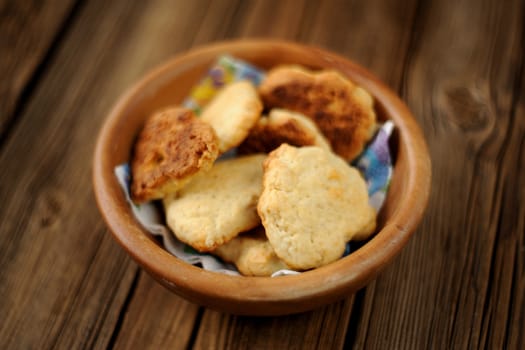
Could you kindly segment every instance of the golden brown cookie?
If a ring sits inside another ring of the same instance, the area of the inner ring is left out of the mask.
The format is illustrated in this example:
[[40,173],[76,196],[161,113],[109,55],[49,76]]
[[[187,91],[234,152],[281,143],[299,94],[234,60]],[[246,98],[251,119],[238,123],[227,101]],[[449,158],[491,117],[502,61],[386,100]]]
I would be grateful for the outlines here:
[[346,243],[355,236],[363,237],[371,234],[375,228],[376,212],[369,204],[366,183],[357,170],[346,163],[343,159],[332,153],[316,146],[310,146],[297,148],[284,144],[270,154],[264,164],[263,190],[260,196],[257,208],[270,243],[274,249],[277,256],[292,268],[302,270],[319,267],[339,259],[344,252]]
[[131,194],[134,201],[141,202],[162,198],[168,194],[176,191],[188,182],[197,172],[209,170],[218,155],[218,141],[212,126],[196,118],[191,110],[177,107],[170,107],[154,114],[146,120],[145,124],[137,139],[131,164],[132,174]]
[[240,273],[246,276],[270,276],[277,271],[290,268],[281,260],[277,257],[264,232],[264,227],[259,227],[255,229],[239,235],[230,241],[220,246],[215,250],[212,253],[225,261],[235,264]]
[[260,117],[263,107],[260,99],[255,88],[251,82],[243,80],[232,83],[227,85],[222,88],[210,103],[206,106],[201,115],[201,119],[212,125],[219,139],[219,152],[223,153],[230,149],[239,145],[245,138],[250,130]]
[[209,171],[198,175],[175,195],[166,197],[163,201],[168,225],[179,240],[190,245],[200,251],[211,251],[235,237],[240,233],[251,229],[259,225],[260,219],[257,214],[256,207],[262,184],[262,163],[266,156],[259,154],[244,157],[232,158],[216,162]]
[[331,70],[314,72],[295,66],[281,66],[270,70],[259,87],[259,92],[266,108],[283,108],[302,113],[313,120],[331,144],[333,151],[348,161],[352,160],[361,153],[367,141],[372,137],[376,127],[376,117],[373,107],[373,100],[370,94],[340,74]]
[[272,109],[267,117],[260,118],[256,125],[252,128],[248,136],[239,147],[239,152],[242,154],[263,152],[268,153],[278,147],[283,143],[286,143],[295,146],[307,146],[316,145],[329,150],[331,149],[329,143],[316,126],[309,118],[299,113],[281,109]]

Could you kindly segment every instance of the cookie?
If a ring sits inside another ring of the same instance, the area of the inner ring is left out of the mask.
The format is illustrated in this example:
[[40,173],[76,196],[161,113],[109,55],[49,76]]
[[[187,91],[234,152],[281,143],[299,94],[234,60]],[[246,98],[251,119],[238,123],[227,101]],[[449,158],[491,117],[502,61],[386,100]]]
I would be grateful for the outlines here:
[[243,233],[233,239],[225,244],[220,246],[215,250],[212,253],[225,261],[235,264],[240,273],[246,276],[270,276],[277,271],[290,268],[281,260],[277,257],[264,232],[264,228],[260,227],[249,232]]
[[235,237],[240,233],[255,227],[261,223],[256,211],[256,207],[262,184],[262,165],[265,155],[258,155],[227,159],[216,163],[208,172],[199,174],[175,195],[167,197],[163,201],[168,225],[179,240],[190,245],[201,252],[211,251]]
[[304,114],[313,120],[330,143],[334,152],[350,162],[362,152],[366,143],[374,134],[376,127],[376,117],[373,106],[373,99],[369,93],[337,72],[330,70],[313,72],[296,66],[280,66],[269,71],[259,87],[259,92],[266,108],[282,108],[292,110]]
[[201,119],[212,125],[219,139],[219,152],[223,153],[230,149],[239,145],[246,137],[249,131],[255,124],[260,117],[263,107],[262,103],[255,88],[251,82],[243,80],[229,84],[222,88],[210,103],[206,106],[201,115]]
[[346,243],[355,236],[364,237],[371,234],[375,228],[376,212],[368,203],[368,196],[366,184],[358,171],[336,155],[319,147],[311,146],[298,148],[284,144],[269,154],[264,164],[263,188],[257,208],[270,243],[274,249],[277,256],[292,268],[302,270],[319,267],[339,259],[344,252]]
[[285,143],[295,146],[307,146],[316,145],[329,150],[331,149],[329,143],[316,126],[310,119],[299,113],[294,112],[282,109],[272,109],[267,117],[260,118],[256,125],[252,128],[248,136],[239,147],[239,152],[243,154],[261,152],[268,153],[282,144]]
[[210,169],[213,163],[218,156],[218,139],[212,127],[208,124],[195,117],[192,111],[184,108],[170,107],[154,114],[146,120],[145,124],[137,139],[131,164],[132,174],[131,194],[134,202],[142,202],[162,198],[168,194],[176,191],[188,182],[197,173]]

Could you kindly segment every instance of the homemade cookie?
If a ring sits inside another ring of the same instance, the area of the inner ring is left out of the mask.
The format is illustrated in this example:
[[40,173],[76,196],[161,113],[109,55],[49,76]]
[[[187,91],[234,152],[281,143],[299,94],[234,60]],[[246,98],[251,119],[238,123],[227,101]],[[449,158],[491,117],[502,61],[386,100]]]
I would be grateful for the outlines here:
[[239,81],[227,85],[221,89],[211,102],[206,106],[201,115],[201,119],[212,125],[219,139],[219,152],[223,153],[230,149],[239,145],[246,137],[249,131],[254,125],[260,117],[263,107],[262,103],[253,84],[248,81]]
[[285,143],[295,146],[305,146],[316,145],[325,149],[330,150],[330,146],[328,142],[313,122],[302,114],[282,109],[272,109],[267,117],[260,118],[256,125],[251,129],[249,135],[239,147],[239,153],[254,153],[261,152],[268,153],[282,144]]
[[266,108],[283,108],[302,113],[313,120],[331,144],[333,151],[348,161],[352,160],[361,153],[367,141],[372,137],[376,127],[376,117],[373,107],[373,100],[370,94],[335,71],[323,71],[313,72],[297,66],[282,66],[270,70],[259,87],[259,92]]
[[164,198],[164,205],[168,225],[179,240],[188,244],[200,251],[211,251],[235,237],[241,232],[246,231],[259,225],[260,221],[256,211],[256,207],[262,184],[262,164],[266,156],[261,154],[218,161],[208,172],[199,174],[175,195]]
[[220,246],[211,253],[216,255],[225,261],[235,264],[240,273],[247,276],[271,276],[273,273],[283,269],[290,269],[282,260],[277,257],[264,232],[264,228],[260,227],[249,232],[243,233],[234,238],[230,241]]
[[344,252],[346,243],[356,235],[363,237],[372,233],[375,228],[376,211],[368,204],[367,185],[357,170],[347,164],[344,160],[330,152],[318,147],[312,146],[297,148],[284,144],[270,154],[264,163],[263,190],[260,196],[257,208],[268,238],[275,251],[276,255],[292,268],[301,270],[319,267],[339,259]]
[[137,139],[131,164],[132,174],[131,194],[134,201],[143,202],[161,198],[168,194],[178,190],[200,171],[205,171],[210,168],[218,155],[218,141],[212,126],[196,118],[191,110],[183,108],[171,107],[158,112],[147,119],[144,126]]

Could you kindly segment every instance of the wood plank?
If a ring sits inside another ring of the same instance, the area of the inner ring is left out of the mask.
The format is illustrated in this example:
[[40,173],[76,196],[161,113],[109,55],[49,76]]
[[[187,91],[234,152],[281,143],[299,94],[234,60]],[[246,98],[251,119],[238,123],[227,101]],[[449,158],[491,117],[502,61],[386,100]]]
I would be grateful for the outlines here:
[[188,302],[164,288],[144,272],[141,272],[138,286],[133,296],[133,301],[127,310],[127,314],[122,329],[119,333],[115,347],[117,349],[160,349],[169,346],[170,349],[186,349],[189,345],[193,329],[197,327],[199,306]]
[[[97,210],[91,187],[91,158],[97,132],[105,115],[121,93],[146,70],[176,52],[187,49],[191,43],[194,33],[188,25],[208,2],[180,2],[177,9],[180,18],[166,11],[172,10],[171,1],[127,2],[90,1],[82,10],[63,43],[59,47],[18,124],[0,152],[0,202],[6,204],[0,214],[0,254],[0,313],[4,316],[0,332],[0,348],[60,348],[105,347],[114,337],[113,330],[125,315],[126,300],[138,268],[112,240]],[[181,307],[180,312],[190,319],[192,313]],[[164,21],[157,22],[159,13],[163,13]]]
[[[238,35],[265,36],[270,30],[272,35],[287,38],[298,38],[302,41],[335,50],[369,67],[388,83],[395,85],[401,81],[402,69],[392,69],[392,60],[402,62],[405,58],[411,26],[412,16],[415,12],[415,2],[406,2],[394,12],[397,2],[372,1],[364,3],[360,2],[325,1],[320,4],[305,1],[304,8],[290,5],[286,2],[280,2],[278,6],[267,1],[257,3],[254,8],[263,13],[274,11],[276,21],[269,27],[266,20],[256,18],[257,14],[246,11],[247,20],[245,26],[240,28]],[[285,317],[262,319],[232,316],[209,310],[205,310],[194,348],[302,348],[341,348],[345,342],[347,328],[350,318],[354,299],[351,295],[348,299],[304,314]],[[370,44],[361,37],[378,32],[390,34],[374,36],[376,46],[384,48],[388,55],[377,58],[369,54]],[[291,23],[296,23],[295,31],[290,28]],[[290,11],[286,17],[279,11]],[[341,23],[345,24],[345,30],[341,32]],[[295,16],[302,16],[302,20],[297,20]],[[375,15],[367,15],[370,11]],[[283,22],[277,22],[281,17]]]
[[[525,127],[525,43],[522,35],[521,40],[521,58],[512,100],[512,105],[508,116],[510,120],[507,132],[506,144],[501,153],[500,174],[500,180],[497,191],[501,193],[501,202],[497,218],[497,233],[495,240],[489,284],[483,318],[480,343],[484,344],[489,348],[525,349],[525,193]],[[521,20],[521,25],[525,28],[525,15]]]
[[[318,3],[306,0],[290,1],[269,1],[259,0],[254,2],[253,6],[247,11],[243,22],[240,23],[236,34],[243,37],[276,37],[284,39],[297,41],[308,25],[312,21],[319,6]],[[267,20],[271,17],[271,21]]]
[[524,92],[515,90],[523,73],[523,29],[525,9],[522,2],[435,1],[420,4],[403,89],[406,98],[424,128],[433,161],[432,193],[426,219],[398,260],[378,279],[373,288],[367,289],[359,333],[354,344],[358,348],[505,348],[523,348],[523,280],[524,187],[523,166],[524,126],[523,107],[515,108],[516,99]]
[[[304,0],[291,1],[261,0],[243,1],[228,0],[224,1],[215,1],[211,2],[203,22],[193,44],[198,45],[213,41],[241,37],[247,38],[252,37],[277,37],[282,39],[293,40],[297,37],[306,19],[312,17],[318,5],[310,1]],[[271,17],[271,23],[267,20]]]
[[319,349],[338,348],[342,347],[354,298],[350,297],[343,301],[332,304],[317,311],[279,317],[257,317],[233,316],[210,310],[206,310],[201,324],[195,346],[198,349],[302,349],[315,348]]
[[48,0],[38,2],[4,1],[0,2],[0,52],[0,74],[1,78],[0,83],[0,141],[7,137],[8,126],[14,122],[17,106],[21,107],[30,94],[33,87],[32,80],[38,73],[40,65],[45,65],[45,58],[53,54],[53,43],[60,40],[67,28],[67,24],[76,11],[75,0]]
[[315,22],[308,25],[302,33],[301,40],[316,45],[332,50],[341,54],[368,68],[388,85],[395,90],[399,89],[402,76],[403,63],[408,52],[409,40],[411,36],[417,1],[395,1],[389,0],[355,1],[336,0],[322,3],[321,7],[317,10]]

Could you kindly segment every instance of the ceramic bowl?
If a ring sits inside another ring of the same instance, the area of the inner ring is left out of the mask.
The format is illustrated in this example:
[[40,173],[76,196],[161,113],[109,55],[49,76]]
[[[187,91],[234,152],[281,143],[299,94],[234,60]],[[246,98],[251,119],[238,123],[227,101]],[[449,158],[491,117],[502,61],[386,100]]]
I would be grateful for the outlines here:
[[[121,97],[107,117],[99,134],[94,157],[94,188],[99,208],[115,239],[135,261],[165,287],[190,301],[229,313],[251,315],[281,315],[309,310],[338,300],[350,295],[367,284],[399,253],[420,222],[428,200],[431,174],[429,157],[422,133],[408,108],[391,90],[370,72],[346,58],[322,49],[286,42],[270,40],[248,40],[218,43],[194,49],[172,59],[155,69],[133,86]],[[374,96],[379,119],[391,119],[395,124],[395,133],[392,144],[395,162],[392,180],[384,206],[379,214],[376,234],[355,252],[331,264],[297,275],[272,278],[233,276],[212,272],[187,264],[169,253],[143,229],[134,217],[114,174],[115,166],[129,160],[134,140],[148,115],[159,108],[179,103],[188,95],[190,89],[203,75],[218,56],[225,53],[247,61],[266,70],[278,64],[293,63],[316,69],[333,68],[365,88]]]

